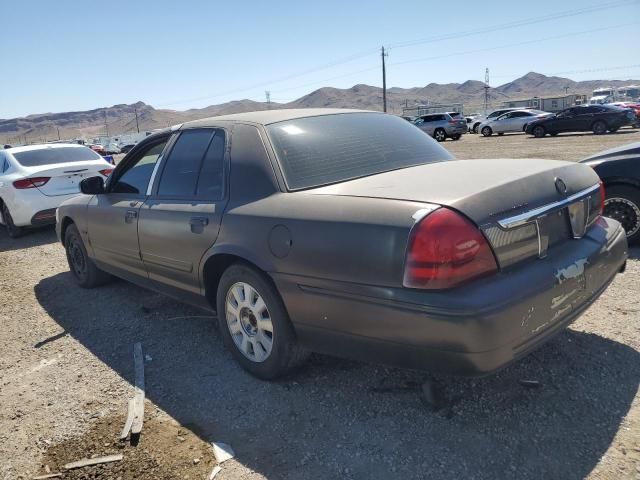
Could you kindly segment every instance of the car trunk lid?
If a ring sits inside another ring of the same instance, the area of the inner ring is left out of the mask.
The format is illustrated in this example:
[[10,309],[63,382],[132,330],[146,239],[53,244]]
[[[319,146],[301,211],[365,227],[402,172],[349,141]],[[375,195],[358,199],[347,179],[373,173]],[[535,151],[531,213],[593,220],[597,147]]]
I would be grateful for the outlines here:
[[[584,215],[584,225],[595,220],[594,212],[599,209],[599,178],[590,167],[571,162],[543,160],[492,159],[488,160],[460,160],[422,165],[393,171],[314,189],[309,193],[406,200],[441,205],[457,210],[475,222],[483,231],[492,245],[502,268],[536,255],[544,256],[547,250],[576,236],[569,218]],[[518,216],[523,216],[528,221],[513,223]],[[569,206],[586,200],[583,205]],[[554,205],[558,208],[545,208]]]
[[29,177],[48,177],[50,178],[44,185],[37,187],[40,192],[47,196],[59,196],[80,193],[79,185],[82,180],[93,176],[102,175],[100,172],[114,167],[101,159],[95,161],[75,162],[29,168]]

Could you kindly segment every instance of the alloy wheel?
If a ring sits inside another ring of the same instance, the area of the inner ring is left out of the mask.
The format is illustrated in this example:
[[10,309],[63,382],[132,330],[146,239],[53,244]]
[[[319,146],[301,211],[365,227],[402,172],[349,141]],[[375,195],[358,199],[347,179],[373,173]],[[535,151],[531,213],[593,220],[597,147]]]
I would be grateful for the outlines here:
[[627,198],[613,197],[605,200],[604,207],[604,216],[612,218],[620,222],[626,232],[627,237],[630,237],[636,234],[640,229],[640,207]]
[[247,283],[243,282],[237,282],[230,287],[226,296],[226,317],[228,329],[237,348],[245,357],[254,362],[259,363],[263,362],[270,356],[273,345],[273,325],[269,311],[265,302],[257,290]]
[[445,140],[446,139],[446,135],[444,131],[440,129],[437,129],[434,134],[434,138],[439,142],[441,142]]

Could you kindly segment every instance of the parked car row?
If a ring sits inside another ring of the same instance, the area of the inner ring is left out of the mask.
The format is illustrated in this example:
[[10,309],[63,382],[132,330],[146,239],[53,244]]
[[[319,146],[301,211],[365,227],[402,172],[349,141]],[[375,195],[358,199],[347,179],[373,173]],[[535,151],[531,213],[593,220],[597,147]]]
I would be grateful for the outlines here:
[[[313,351],[400,366],[469,375],[491,373],[538,348],[578,317],[626,266],[627,242],[623,225],[634,226],[622,206],[622,191],[610,187],[617,197],[607,198],[596,168],[636,153],[610,152],[582,163],[542,160],[458,160],[422,131],[398,117],[376,112],[333,109],[255,111],[199,120],[153,134],[141,141],[113,170],[89,148],[66,145],[23,147],[2,152],[9,166],[0,179],[8,207],[2,218],[11,233],[15,231],[16,191],[31,205],[43,205],[56,195],[59,206],[55,212],[57,236],[64,248],[72,276],[80,287],[94,288],[116,276],[216,313],[223,341],[239,364],[258,378],[273,379],[294,369]],[[603,208],[618,216],[622,223],[603,215]]]
[[529,122],[526,128],[526,133],[541,138],[548,134],[554,136],[560,133],[591,131],[595,134],[603,134],[607,132],[615,132],[623,126],[632,125],[635,121],[635,114],[631,109],[608,105],[583,105],[569,108],[555,114]]

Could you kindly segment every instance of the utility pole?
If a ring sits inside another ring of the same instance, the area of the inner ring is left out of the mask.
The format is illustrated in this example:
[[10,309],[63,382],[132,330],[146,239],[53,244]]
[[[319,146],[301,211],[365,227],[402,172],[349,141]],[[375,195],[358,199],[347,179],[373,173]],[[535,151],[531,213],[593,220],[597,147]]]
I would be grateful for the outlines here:
[[59,127],[56,127],[57,129],[58,140],[60,141],[61,139],[59,129]]
[[389,53],[385,54],[385,50],[383,45],[381,48],[382,69],[383,91],[383,111],[387,113],[387,108],[386,87],[386,74],[385,57],[389,55],[387,54]]
[[266,101],[268,109],[271,109],[271,102],[270,91],[266,90],[268,91],[265,91]]
[[486,114],[488,110],[489,102],[489,70],[490,69],[486,68],[485,75],[485,83],[484,88],[485,92],[484,99],[484,112],[486,116]]
[[107,115],[106,108],[104,111],[103,109],[104,115],[105,129],[106,133],[106,137],[109,137],[109,133],[107,119]]
[[134,107],[135,112],[136,124],[137,129],[137,133],[140,133],[138,118],[138,115],[137,108]]

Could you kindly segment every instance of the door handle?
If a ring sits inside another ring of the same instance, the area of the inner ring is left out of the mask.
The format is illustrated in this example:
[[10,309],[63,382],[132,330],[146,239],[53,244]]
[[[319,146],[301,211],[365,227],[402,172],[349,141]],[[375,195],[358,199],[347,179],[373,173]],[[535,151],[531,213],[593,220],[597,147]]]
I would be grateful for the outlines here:
[[126,213],[125,218],[125,222],[128,223],[132,223],[133,219],[136,219],[138,215],[138,212],[135,210],[127,210]]
[[203,233],[204,229],[205,226],[209,224],[209,219],[206,217],[192,217],[190,220],[190,229],[192,233]]
[[192,217],[190,220],[190,225],[203,226],[204,226],[208,225],[209,221],[210,220],[206,217]]

